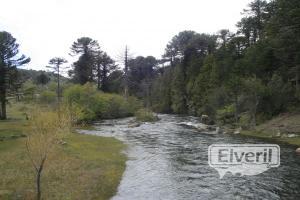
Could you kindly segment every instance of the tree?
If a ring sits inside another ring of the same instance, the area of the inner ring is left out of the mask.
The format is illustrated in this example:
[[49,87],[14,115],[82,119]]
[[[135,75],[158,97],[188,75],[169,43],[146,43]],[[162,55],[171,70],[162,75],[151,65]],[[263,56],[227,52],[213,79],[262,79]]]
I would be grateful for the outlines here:
[[234,107],[234,117],[236,125],[238,124],[239,120],[239,113],[240,115],[239,106],[239,98],[243,91],[242,80],[243,82],[242,77],[241,77],[237,74],[232,74],[231,76],[226,82],[225,86],[233,101]]
[[108,75],[107,79],[108,91],[111,93],[117,93],[121,94],[123,91],[123,82],[124,74],[123,70],[114,70]]
[[50,65],[53,65],[51,66],[46,66],[49,68],[55,73],[56,73],[57,77],[57,95],[58,103],[60,102],[61,92],[60,83],[61,69],[61,65],[66,64],[64,63],[68,63],[66,62],[68,61],[63,58],[59,57],[54,57],[56,58],[52,58],[49,62]]
[[255,43],[260,39],[263,39],[264,35],[264,28],[265,22],[267,19],[269,15],[268,14],[268,5],[266,1],[262,0],[255,0],[249,4],[249,9],[244,9],[244,15],[245,15],[237,25],[239,29],[238,33],[242,33],[245,37],[247,41],[247,45],[249,46]]
[[49,156],[54,154],[57,147],[62,140],[66,134],[70,133],[71,125],[71,121],[68,112],[61,112],[58,119],[56,112],[44,111],[36,111],[31,117],[29,125],[29,132],[27,133],[26,144],[26,148],[28,156],[34,168],[36,175],[36,180],[37,200],[39,200],[42,198],[41,179],[43,171],[45,167],[46,162],[48,159],[48,164],[50,164]]
[[69,73],[72,77],[74,81],[74,82],[78,83],[82,85],[88,82],[92,82],[94,79],[95,57],[100,51],[100,47],[97,41],[92,39],[88,37],[81,37],[74,42],[71,47],[71,55],[75,56],[79,56],[78,61],[74,62],[73,64],[73,68]]
[[6,100],[8,85],[8,81],[10,77],[11,71],[15,69],[17,67],[26,64],[30,62],[30,58],[28,58],[24,55],[19,56],[19,45],[20,44],[16,43],[16,40],[10,33],[3,31],[4,32],[0,32],[0,75],[1,73],[0,80],[0,101],[1,105],[0,114],[0,119],[3,119],[2,120],[7,118],[6,112],[6,108],[7,98]]
[[281,113],[286,111],[286,109],[291,103],[293,99],[293,89],[290,82],[286,83],[283,81],[282,77],[277,74],[274,74],[271,79],[267,84],[266,96],[262,100],[261,105],[260,107],[264,108],[264,111],[266,111],[272,116],[277,115]]
[[195,110],[192,102],[190,92],[186,90],[193,87],[186,87],[189,85],[193,85],[197,76],[200,72],[202,66],[206,56],[214,53],[216,49],[217,43],[217,36],[213,35],[204,34],[200,34],[193,31],[183,31],[173,37],[171,41],[167,45],[164,57],[171,61],[171,66],[173,70],[172,89],[172,107],[173,111],[181,113],[189,113],[191,107],[193,114]]
[[193,39],[199,34],[193,31],[182,31],[177,35],[173,37],[171,41],[167,44],[165,51],[165,53],[163,57],[169,59],[170,63],[173,68],[184,55],[184,52],[188,46],[192,44]]
[[234,34],[230,33],[231,32],[227,29],[223,29],[219,31],[219,37],[222,41],[221,43],[222,47],[225,47],[232,36]]
[[128,48],[126,45],[125,49],[124,60],[124,95],[126,99],[128,99],[129,91],[128,92],[129,88],[129,75],[128,71],[129,69],[128,64],[129,56],[128,52]]
[[104,53],[99,51],[95,59],[96,65],[97,82],[97,86],[100,91],[100,89],[104,92],[108,92],[109,88],[108,83],[108,76],[116,67],[115,63],[104,51]]
[[214,55],[210,55],[205,58],[205,60],[202,67],[201,65],[201,67],[200,72],[196,78],[192,81],[192,79],[187,85],[187,89],[189,97],[189,104],[188,102],[190,114],[191,113],[200,115],[205,114],[211,114],[213,113],[208,113],[206,108],[208,105],[208,99],[212,89],[216,87],[217,77],[215,67],[216,69],[216,65]]
[[273,14],[270,19],[267,25],[267,35],[271,42],[271,46],[274,50],[277,58],[281,66],[281,76],[286,80],[290,80],[295,87],[294,89],[296,96],[299,90],[300,74],[300,10],[300,1],[296,0],[278,0],[273,3],[275,10],[274,8]]
[[173,112],[171,106],[172,108],[172,86],[173,70],[171,66],[167,67],[163,67],[162,72],[157,75],[154,80],[151,95],[152,103],[152,107],[156,112],[171,113]]
[[262,98],[265,93],[266,89],[261,80],[256,78],[257,77],[251,77],[245,80],[244,79],[245,95],[247,96],[248,104],[251,116],[251,125],[253,129],[256,125],[256,118],[257,110],[258,106],[261,101]]
[[155,75],[155,71],[157,64],[157,60],[152,56],[145,57],[141,56],[137,57],[128,61],[129,70],[128,75],[129,83],[129,87],[130,93],[140,98],[147,97],[148,103],[150,103],[149,100],[149,95],[151,84],[151,82]]
[[50,78],[43,72],[37,76],[35,81],[36,83],[36,84],[40,85],[44,85],[43,86],[47,84],[50,80]]
[[184,74],[183,68],[181,65],[177,65],[175,68],[173,76],[174,76],[172,82],[172,110],[176,113],[182,114],[186,114],[188,113],[187,96],[186,88],[185,83],[186,85],[186,80]]

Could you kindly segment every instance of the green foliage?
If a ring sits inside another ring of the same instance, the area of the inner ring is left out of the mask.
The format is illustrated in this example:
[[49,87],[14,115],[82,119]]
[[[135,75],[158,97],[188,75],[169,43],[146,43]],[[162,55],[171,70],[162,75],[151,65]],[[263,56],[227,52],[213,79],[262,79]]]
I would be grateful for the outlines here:
[[235,107],[232,103],[232,105],[225,106],[224,108],[217,110],[217,117],[216,117],[219,122],[223,124],[234,124],[235,120],[234,118],[235,112]]
[[204,62],[204,64],[201,68],[199,73],[195,80],[191,79],[190,80],[187,85],[187,91],[189,98],[189,110],[193,113],[198,115],[205,114],[210,114],[214,111],[209,111],[211,110],[209,104],[208,106],[209,99],[208,101],[209,95],[213,93],[212,91],[214,87],[215,89],[217,79],[216,76],[215,65],[215,61],[213,56],[207,56]]
[[[243,17],[237,25],[238,31],[234,34],[227,30],[221,30],[218,36],[202,34],[191,31],[183,31],[173,37],[167,45],[164,57],[171,64],[160,71],[163,72],[154,82],[155,91],[153,97],[155,103],[153,107],[157,112],[163,112],[169,108],[168,112],[172,112],[180,114],[191,114],[195,115],[208,114],[210,117],[236,124],[249,122],[253,128],[257,123],[256,116],[260,122],[286,111],[293,107],[299,107],[300,59],[300,44],[299,11],[300,1],[294,0],[277,0],[273,1],[253,0],[244,11]],[[244,119],[246,112],[251,121]],[[233,108],[229,113],[227,107]]]
[[244,130],[245,128],[245,130],[250,128],[249,126],[251,123],[251,117],[249,113],[245,112],[246,113],[242,113],[240,116],[239,120],[239,124]]
[[24,83],[23,86],[24,96],[24,100],[27,102],[34,101],[36,96],[35,95],[37,91],[38,88],[37,87],[32,81],[28,81]]
[[37,85],[46,85],[50,80],[50,79],[43,71],[41,74],[36,77],[35,82]]
[[268,82],[267,87],[267,92],[264,100],[262,103],[263,110],[266,110],[271,116],[276,115],[282,112],[285,112],[287,108],[291,103],[292,102],[293,94],[292,87],[290,83],[285,83],[282,78],[282,77],[276,74],[272,75],[272,79]]
[[152,109],[156,112],[172,113],[171,103],[172,104],[171,96],[172,98],[171,90],[172,84],[171,86],[173,73],[172,69],[165,69],[165,73],[164,73],[160,76],[157,77],[154,81],[151,94],[152,102],[153,102]]
[[30,58],[26,58],[26,56],[24,55],[20,55],[19,52],[19,44],[17,43],[15,38],[9,33],[5,31],[1,31],[0,34],[0,75],[1,73],[0,80],[0,105],[1,103],[0,110],[0,120],[3,120],[7,118],[6,114],[6,110],[7,94],[10,88],[16,80],[14,79],[17,79],[15,71],[16,67],[19,66],[26,64],[30,62]]
[[47,104],[51,104],[55,102],[57,98],[57,96],[55,92],[49,91],[45,90],[47,91],[44,91],[40,94],[38,99],[40,103]]
[[183,69],[184,71],[183,66],[180,65],[176,66],[174,73],[174,77],[172,81],[172,109],[175,113],[184,114],[188,112],[187,108],[187,104],[186,99],[187,98],[185,84],[185,79]]
[[128,100],[121,96],[116,94],[109,94],[98,91],[95,86],[90,83],[88,83],[82,86],[80,85],[75,85],[68,88],[64,93],[64,99],[71,110],[79,114],[79,121],[89,121],[97,119],[101,119],[116,118],[125,117],[133,115],[136,110],[140,107],[140,103],[133,97],[129,97]]
[[139,109],[139,110],[135,112],[135,116],[137,121],[146,122],[153,122],[158,120],[158,118],[151,110],[145,109]]

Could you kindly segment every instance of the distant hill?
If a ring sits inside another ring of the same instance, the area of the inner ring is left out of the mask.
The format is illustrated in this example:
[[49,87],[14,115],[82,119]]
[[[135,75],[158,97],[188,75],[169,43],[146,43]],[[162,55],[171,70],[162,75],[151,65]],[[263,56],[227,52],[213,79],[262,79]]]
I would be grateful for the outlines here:
[[[21,69],[17,69],[20,75],[21,80],[24,82],[28,80],[30,80],[35,81],[37,76],[38,76],[43,73],[44,73],[49,77],[51,81],[56,81],[57,76],[56,75],[55,73],[51,72],[47,72],[43,70],[35,70],[29,69],[31,70]],[[69,79],[63,76],[61,76],[61,81],[68,81]]]

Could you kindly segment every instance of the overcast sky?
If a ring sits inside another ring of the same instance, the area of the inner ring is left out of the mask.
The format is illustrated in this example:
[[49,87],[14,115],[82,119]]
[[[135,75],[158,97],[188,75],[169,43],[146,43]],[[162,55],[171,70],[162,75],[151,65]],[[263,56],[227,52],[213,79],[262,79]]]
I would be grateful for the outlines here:
[[141,55],[145,56],[152,55],[159,58],[163,53],[166,45],[171,38],[179,32],[185,30],[193,30],[200,33],[215,33],[222,28],[226,28],[235,31],[235,25],[240,18],[242,11],[251,0],[136,0],[0,0],[0,31],[5,30],[11,32],[21,46],[21,51],[32,58],[31,63],[26,66],[26,68],[43,69],[47,64],[50,58],[60,56],[72,61],[68,54],[71,45],[78,37],[87,36],[97,40],[101,46],[101,48],[114,58],[119,56],[127,44],[134,56]]

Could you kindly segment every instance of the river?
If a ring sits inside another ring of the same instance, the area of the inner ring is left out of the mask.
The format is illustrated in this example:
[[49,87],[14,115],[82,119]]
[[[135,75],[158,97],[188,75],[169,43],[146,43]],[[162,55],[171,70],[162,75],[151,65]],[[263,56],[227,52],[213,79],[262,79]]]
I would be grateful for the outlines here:
[[294,153],[295,148],[287,145],[280,144],[281,152],[281,165],[277,168],[272,168],[261,174],[253,176],[240,176],[227,173],[221,180],[217,171],[208,165],[208,146],[212,144],[228,143],[235,144],[241,144],[248,143],[257,144],[266,143],[266,141],[259,139],[235,135],[221,134],[214,135],[202,133],[194,129],[179,124],[183,122],[187,122],[198,123],[197,118],[191,117],[183,117],[172,115],[159,115],[160,121],[153,123],[145,123],[140,126],[131,128],[127,126],[133,118],[129,118],[114,120],[107,120],[95,124],[95,130],[83,131],[83,133],[116,138],[128,145],[126,152],[128,159],[123,177],[119,186],[117,194],[111,199],[116,200],[141,200],[148,199],[177,200],[186,199],[190,200],[203,199],[287,199],[300,199],[300,157]]

